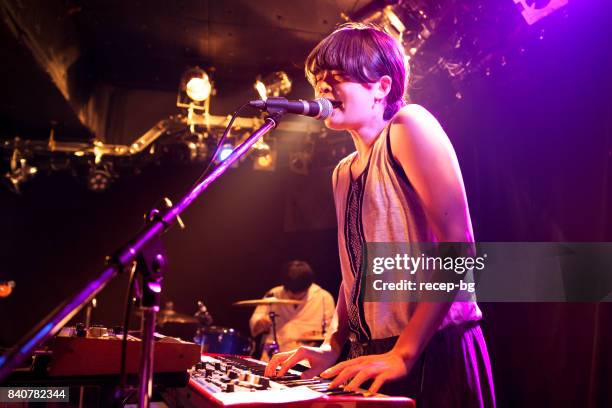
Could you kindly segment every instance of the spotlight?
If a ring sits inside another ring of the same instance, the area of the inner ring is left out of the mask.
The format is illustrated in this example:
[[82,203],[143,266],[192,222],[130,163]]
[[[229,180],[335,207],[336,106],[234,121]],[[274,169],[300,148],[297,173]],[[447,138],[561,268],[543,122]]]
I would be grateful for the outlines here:
[[202,77],[193,77],[187,82],[186,87],[186,92],[189,97],[193,100],[197,102],[201,102],[207,99],[210,95],[211,87],[208,76],[205,72]]
[[277,97],[286,95],[292,90],[292,82],[286,72],[282,71],[275,71],[262,79],[258,77],[254,85],[254,87],[257,91],[261,99],[265,100],[269,97]]
[[233,148],[232,144],[228,143],[225,143],[221,148],[217,156],[217,160],[221,162],[227,159],[231,153],[232,153],[234,148]]
[[214,94],[214,87],[207,73],[199,67],[195,67],[189,69],[184,73],[180,82],[177,100],[177,107],[187,108],[191,111],[196,110],[201,110],[208,114],[210,96]]
[[253,169],[258,170],[273,171],[276,167],[276,162],[277,152],[270,147],[267,143],[261,139],[253,145],[252,150],[255,155],[255,158],[253,162]]
[[0,281],[0,298],[4,298],[9,296],[12,292],[15,286],[15,282],[13,281]]
[[265,100],[263,101],[267,100],[267,91],[265,86],[264,83],[259,80],[256,80],[254,87],[258,93],[260,97],[260,99]]
[[523,0],[513,0],[516,4],[526,22],[530,25],[536,24],[536,22],[568,4],[570,0],[551,0],[542,2]]
[[94,165],[91,167],[87,176],[86,182],[88,189],[94,192],[102,192],[107,190],[111,185],[113,180],[112,167],[110,163],[105,163],[101,165]]
[[276,169],[277,153],[276,151],[271,151],[266,154],[261,156],[258,156],[253,163],[253,169],[256,170],[269,171],[273,171]]
[[256,162],[258,166],[258,167],[265,168],[269,167],[272,163],[272,159],[271,154],[270,155],[269,153],[264,156],[260,156],[258,157]]

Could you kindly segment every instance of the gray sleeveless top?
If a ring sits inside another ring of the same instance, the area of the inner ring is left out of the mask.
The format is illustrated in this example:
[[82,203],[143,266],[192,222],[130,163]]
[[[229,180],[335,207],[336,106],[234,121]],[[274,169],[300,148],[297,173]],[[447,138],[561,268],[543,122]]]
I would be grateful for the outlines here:
[[[361,292],[361,268],[366,242],[411,243],[411,250],[416,254],[421,253],[417,243],[435,242],[435,237],[420,200],[400,166],[391,154],[389,134],[390,124],[377,139],[372,147],[368,164],[361,176],[352,181],[350,166],[357,152],[353,152],[339,162],[333,173],[333,187],[338,225],[338,238],[340,261],[343,280],[339,301],[345,301],[349,322],[349,328],[359,341],[384,338],[399,335],[410,319],[417,304],[409,301],[403,302],[365,302]],[[482,315],[475,301],[453,303],[440,328],[469,321],[479,320]]]

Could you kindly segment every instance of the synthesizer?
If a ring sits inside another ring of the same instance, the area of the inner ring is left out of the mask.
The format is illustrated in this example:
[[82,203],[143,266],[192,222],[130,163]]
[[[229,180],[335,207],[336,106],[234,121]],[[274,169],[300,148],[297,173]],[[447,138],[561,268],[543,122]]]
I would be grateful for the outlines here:
[[[365,390],[345,391],[341,388],[328,389],[329,381],[321,378],[301,379],[299,371],[290,370],[282,377],[268,378],[264,376],[265,363],[248,357],[225,355],[203,355],[202,360],[190,372],[189,389],[201,397],[201,403],[192,405],[202,407],[263,407],[278,404],[295,408],[312,407],[322,408],[327,407],[357,407],[361,408],[390,407],[415,408],[414,400],[403,397],[393,397],[380,394],[370,394]],[[196,403],[195,399],[191,397],[191,402]]]

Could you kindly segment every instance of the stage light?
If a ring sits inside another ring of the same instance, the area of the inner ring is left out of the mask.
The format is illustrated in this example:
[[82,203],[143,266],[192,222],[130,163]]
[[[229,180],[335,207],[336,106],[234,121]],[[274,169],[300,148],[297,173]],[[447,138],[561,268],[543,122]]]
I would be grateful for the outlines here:
[[267,100],[267,93],[265,85],[261,81],[257,80],[256,81],[254,87],[257,91],[260,97],[260,99],[265,100],[263,101]]
[[213,84],[209,76],[205,71],[198,67],[187,69],[181,79],[178,92],[177,101],[177,107],[188,108],[190,117],[196,111],[203,111],[206,116],[209,111],[210,96],[215,93]]
[[401,20],[393,10],[393,6],[389,5],[380,10],[379,9],[370,14],[363,17],[360,21],[367,24],[374,24],[380,27],[402,44],[403,38],[403,34],[406,28]]
[[10,171],[5,174],[5,178],[9,181],[10,185],[14,192],[20,193],[20,185],[34,176],[38,170],[37,168],[28,164],[26,159],[22,157],[19,150],[15,149],[11,157],[10,164]]
[[218,154],[217,155],[217,159],[218,161],[222,161],[226,160],[233,151],[234,148],[233,148],[232,144],[228,143],[225,143],[220,149]]
[[194,77],[189,80],[186,85],[186,92],[189,97],[194,101],[201,102],[207,99],[210,95],[211,87],[208,76],[205,72],[202,77]]
[[94,192],[101,192],[105,191],[109,188],[112,183],[113,179],[112,166],[110,162],[108,162],[101,165],[92,165],[86,178],[86,182],[88,189]]
[[272,158],[270,154],[266,154],[268,155],[258,157],[257,160],[257,165],[260,167],[265,168],[269,167],[272,163]]
[[396,15],[391,6],[388,6],[384,8],[383,12],[385,16],[388,23],[386,29],[392,35],[401,43],[402,39],[403,33],[406,29],[405,25],[402,22],[400,18]]
[[258,77],[254,85],[254,87],[257,91],[261,99],[265,100],[269,97],[277,97],[286,95],[292,90],[292,82],[288,75],[283,71],[275,71],[262,79]]
[[276,166],[276,162],[277,152],[270,147],[263,139],[259,139],[252,147],[252,151],[255,156],[253,163],[253,170],[262,170],[271,171],[275,170]]
[[525,0],[513,0],[519,9],[523,17],[528,24],[531,25],[535,24],[536,22],[568,4],[570,0],[550,0],[546,2],[541,2]]
[[263,171],[273,171],[276,169],[277,157],[277,151],[271,151],[266,154],[259,156],[253,161],[253,169]]

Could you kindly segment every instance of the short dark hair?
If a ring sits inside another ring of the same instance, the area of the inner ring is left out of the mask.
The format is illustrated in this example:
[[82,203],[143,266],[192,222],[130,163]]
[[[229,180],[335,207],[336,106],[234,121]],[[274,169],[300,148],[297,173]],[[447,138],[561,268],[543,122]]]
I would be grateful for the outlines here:
[[299,260],[294,260],[284,264],[281,273],[281,278],[284,289],[295,293],[299,293],[308,289],[314,281],[314,272],[307,262]]
[[363,83],[370,83],[378,81],[382,76],[387,75],[391,77],[392,81],[391,89],[385,100],[386,104],[384,115],[384,120],[389,120],[405,103],[405,96],[407,85],[409,69],[403,48],[393,37],[381,29],[371,24],[353,23],[348,23],[343,25],[321,41],[311,52],[305,61],[305,72],[308,80],[314,87],[316,83],[316,76],[323,71],[338,70],[353,80]]

